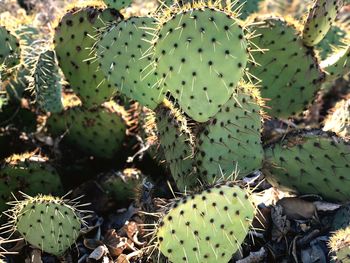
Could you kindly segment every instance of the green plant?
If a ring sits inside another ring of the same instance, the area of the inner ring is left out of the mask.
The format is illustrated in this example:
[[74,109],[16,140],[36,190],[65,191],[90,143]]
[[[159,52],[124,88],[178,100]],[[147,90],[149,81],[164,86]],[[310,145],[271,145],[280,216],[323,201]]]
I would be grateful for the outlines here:
[[50,50],[47,50],[42,52],[39,56],[34,68],[32,78],[32,85],[31,89],[34,94],[36,98],[36,102],[41,110],[48,112],[57,113],[63,110],[62,97],[61,92],[62,94],[62,81],[61,77],[59,73],[59,69],[56,63],[56,59],[54,51]]
[[6,159],[1,166],[0,173],[0,190],[1,194],[0,199],[0,211],[5,211],[7,207],[6,202],[13,200],[13,195],[18,197],[20,190],[29,193],[27,194],[35,195],[39,193],[48,194],[61,194],[63,189],[60,178],[56,170],[48,162],[47,158],[37,156],[33,153],[25,153],[27,154],[14,155]]
[[14,202],[13,206],[9,212],[11,216],[14,231],[18,231],[27,242],[45,252],[55,255],[60,256],[71,246],[75,243],[79,235],[81,227],[85,224],[78,209],[76,207],[78,204],[62,198],[44,195],[40,195],[33,197],[24,194],[25,199]]
[[67,12],[61,19],[55,30],[54,42],[56,54],[61,68],[66,78],[74,91],[83,103],[84,107],[89,108],[97,107],[102,103],[111,99],[116,93],[115,87],[104,78],[104,74],[98,70],[100,64],[96,61],[93,49],[96,39],[102,29],[109,23],[117,22],[121,19],[121,15],[114,9],[105,9],[100,5],[95,6],[75,7]]
[[332,235],[329,242],[329,246],[331,250],[331,251],[334,255],[333,260],[333,262],[345,263],[349,263],[350,261],[350,227],[348,227],[344,229],[341,229],[332,234]]
[[8,75],[12,71],[14,67],[20,63],[20,48],[19,39],[12,33],[4,27],[0,25],[0,47],[1,45],[0,52],[0,65],[4,65],[6,67],[0,72],[2,73],[0,77],[3,78]]
[[248,232],[255,214],[255,207],[250,199],[250,192],[232,183],[217,185],[200,193],[178,199],[171,203],[167,212],[160,222],[156,234],[158,249],[172,262],[229,262],[233,254],[239,250]]
[[263,171],[268,181],[274,186],[289,191],[296,192],[300,194],[317,194],[327,200],[345,202],[350,200],[349,183],[350,167],[348,163],[348,157],[350,153],[350,147],[348,142],[338,137],[333,133],[329,133],[318,130],[299,130],[301,131],[291,132],[275,143],[265,146],[265,163]]

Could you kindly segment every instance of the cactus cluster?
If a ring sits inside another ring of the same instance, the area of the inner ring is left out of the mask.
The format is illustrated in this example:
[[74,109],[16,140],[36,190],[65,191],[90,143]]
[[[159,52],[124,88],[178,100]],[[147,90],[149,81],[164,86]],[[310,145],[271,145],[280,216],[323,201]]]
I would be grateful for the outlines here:
[[[345,86],[345,100],[337,103],[338,98],[327,93],[347,81],[350,70],[350,31],[348,23],[340,17],[343,6],[350,2],[341,0],[285,1],[273,0],[186,0],[160,1],[159,7],[147,16],[129,16],[137,1],[125,0],[104,0],[75,3],[53,21],[45,25],[43,14],[35,19],[25,13],[35,12],[37,3],[30,1],[20,23],[10,26],[4,23],[0,12],[0,154],[0,210],[5,211],[9,203],[15,205],[9,212],[11,229],[33,247],[62,258],[79,238],[80,229],[85,223],[75,204],[57,196],[83,183],[83,192],[92,181],[103,196],[120,206],[134,202],[144,209],[152,207],[161,218],[146,225],[156,225],[153,239],[146,240],[171,262],[229,262],[235,252],[240,251],[257,211],[252,201],[252,191],[241,180],[260,170],[269,185],[281,190],[303,195],[317,195],[327,201],[345,203],[350,201],[349,96],[349,89]],[[344,228],[332,237],[330,246],[338,261],[346,263],[349,246],[349,228]],[[183,197],[168,201],[159,209],[139,201],[158,195],[169,197],[168,192],[176,196],[182,191]],[[276,123],[283,123],[270,134],[268,128]],[[155,183],[148,196],[142,190]],[[133,234],[131,243],[143,246]],[[12,138],[21,145],[12,149]],[[283,9],[296,12],[286,17]],[[322,120],[324,113],[329,111],[329,116]],[[36,154],[22,154],[34,150]],[[292,124],[285,130],[281,127]]]

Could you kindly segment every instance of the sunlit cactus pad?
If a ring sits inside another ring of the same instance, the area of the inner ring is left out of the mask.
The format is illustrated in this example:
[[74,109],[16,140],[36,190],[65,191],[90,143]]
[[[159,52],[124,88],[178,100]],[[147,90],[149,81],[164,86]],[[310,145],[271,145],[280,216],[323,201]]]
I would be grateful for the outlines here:
[[254,26],[250,29],[254,30],[257,37],[252,40],[261,51],[253,53],[256,64],[253,63],[250,67],[250,73],[261,81],[261,96],[267,99],[266,105],[268,106],[267,111],[272,116],[284,118],[300,113],[311,103],[314,98],[315,94],[320,87],[320,83],[324,76],[320,69],[316,58],[312,50],[304,46],[300,37],[294,21],[290,22],[278,17],[271,17],[269,16],[264,18],[260,17],[255,19],[256,22],[264,22]]
[[159,80],[159,87],[162,94],[168,90],[177,99],[180,106],[193,120],[200,122],[204,122],[217,113],[219,109],[230,97],[239,81],[244,74],[244,70],[248,60],[247,41],[240,21],[235,17],[213,7],[200,7],[191,9],[176,10],[180,13],[171,13],[160,21],[159,29],[153,33],[157,34],[154,44],[155,73]]
[[26,196],[26,199],[22,201],[17,201],[15,205],[12,209],[14,220],[14,230],[17,230],[24,238],[27,242],[41,249],[45,252],[58,256],[63,254],[68,248],[74,244],[79,235],[81,227],[83,223],[75,207],[60,198],[49,196],[40,196],[32,197]]
[[248,232],[255,214],[255,208],[250,199],[249,192],[233,184],[221,185],[206,190],[198,194],[193,195],[177,200],[165,217],[162,220],[157,231],[157,237],[159,244],[159,250],[172,262],[229,262],[233,254],[239,250]]

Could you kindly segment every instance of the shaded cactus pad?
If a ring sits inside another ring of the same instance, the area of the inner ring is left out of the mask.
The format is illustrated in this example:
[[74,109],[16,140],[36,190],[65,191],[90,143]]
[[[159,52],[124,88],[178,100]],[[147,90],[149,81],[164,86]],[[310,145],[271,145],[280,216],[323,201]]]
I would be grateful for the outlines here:
[[288,134],[284,139],[266,148],[265,153],[266,165],[265,163],[264,173],[268,181],[274,186],[284,190],[297,192],[301,194],[317,194],[328,200],[344,202],[350,200],[350,193],[348,190],[350,186],[350,167],[349,163],[350,157],[350,144],[338,137],[333,133],[328,133],[317,130],[303,131]]

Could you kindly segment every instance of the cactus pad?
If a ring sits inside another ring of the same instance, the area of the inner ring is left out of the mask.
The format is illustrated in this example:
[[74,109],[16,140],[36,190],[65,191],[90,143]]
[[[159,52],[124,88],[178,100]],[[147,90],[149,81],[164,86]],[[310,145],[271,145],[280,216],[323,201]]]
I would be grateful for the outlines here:
[[328,116],[325,121],[325,124],[323,130],[327,131],[331,131],[336,133],[340,136],[345,137],[349,137],[350,135],[350,96],[347,100],[343,100],[337,103],[335,107],[331,110],[331,112]]
[[304,44],[308,46],[314,46],[318,44],[324,38],[334,22],[336,18],[338,13],[343,5],[343,0],[316,0],[308,15],[307,19],[305,23],[303,31],[303,36],[302,34]]
[[157,105],[161,102],[163,98],[155,88],[151,86],[156,82],[154,74],[146,79],[143,72],[147,70],[151,57],[143,58],[144,54],[151,48],[150,42],[153,37],[145,32],[155,26],[155,19],[146,17],[133,17],[109,28],[97,45],[100,66],[109,82],[117,89],[128,97],[151,109],[155,109]]
[[131,6],[132,0],[103,0],[108,7],[111,8],[118,10],[128,7],[130,4]]
[[155,41],[154,46],[155,73],[158,77],[160,91],[164,94],[168,89],[177,100],[180,106],[193,120],[200,122],[204,122],[217,113],[219,109],[231,96],[238,82],[242,77],[248,60],[247,43],[242,27],[236,18],[220,10],[203,6],[191,9],[180,10],[177,14],[167,16],[161,20],[162,25],[156,32],[158,37]]
[[36,101],[42,111],[56,113],[63,111],[62,96],[61,94],[62,90],[61,79],[56,61],[55,55],[54,51],[50,50],[46,50],[40,54],[37,62],[35,66],[33,77],[33,84],[32,90],[36,97]]
[[18,156],[12,156],[8,158],[1,168],[0,173],[0,211],[4,211],[6,208],[6,203],[14,198],[12,197],[11,192],[16,196],[18,196],[18,191],[22,191],[34,195],[39,193],[48,194],[61,194],[63,189],[58,173],[45,159],[31,155],[33,154],[26,154]]
[[253,63],[250,68],[250,73],[261,80],[261,96],[267,99],[268,114],[277,117],[285,118],[302,112],[312,101],[316,92],[319,89],[321,80],[323,80],[324,75],[319,68],[317,61],[311,49],[305,47],[300,39],[298,30],[289,22],[277,17],[268,17],[264,19],[256,19],[256,22],[265,22],[262,24],[255,25],[251,28],[255,33],[258,36],[251,41],[262,50],[253,54],[256,64]]
[[0,26],[0,47],[1,45],[0,52],[0,65],[5,65],[5,71],[1,71],[3,76],[7,70],[9,70],[20,63],[20,46],[19,41],[16,36],[15,36],[3,26]]
[[18,201],[13,208],[14,225],[14,229],[18,231],[24,238],[27,242],[36,247],[41,249],[45,252],[58,256],[63,254],[69,247],[73,245],[78,237],[81,227],[83,223],[77,210],[66,201],[60,198],[49,196],[42,196],[40,195],[35,197],[28,197],[22,201]]
[[254,88],[247,86],[239,86],[235,91],[229,101],[224,104],[216,115],[208,121],[207,125],[203,129],[198,137],[197,143],[198,151],[196,155],[196,166],[202,177],[210,183],[216,180],[218,175],[229,178],[237,172],[240,178],[262,167],[263,153],[263,149],[261,143],[262,115],[259,93]]
[[98,30],[106,26],[106,23],[120,20],[120,14],[116,11],[112,9],[108,9],[104,10],[99,8],[91,7],[86,7],[79,9],[74,9],[65,14],[56,28],[54,41],[56,54],[61,68],[65,76],[73,89],[80,98],[86,107],[90,108],[101,104],[102,102],[107,101],[114,95],[116,91],[111,84],[106,81],[102,72],[98,71],[98,62],[94,61],[94,56],[92,48],[96,41],[94,37],[98,34]]
[[68,133],[65,137],[65,140],[70,144],[89,154],[93,155],[97,157],[109,159],[115,156],[121,148],[126,134],[127,125],[126,124],[126,114],[123,109],[114,103],[112,102],[93,110],[86,110],[80,107],[74,107],[60,114],[56,114],[51,116],[48,121],[48,127],[50,132],[55,136],[59,136],[68,131]]
[[350,263],[350,227],[348,227],[344,229],[341,229],[332,234],[332,235],[329,242],[329,246],[331,250],[331,251],[334,255],[333,262],[342,263]]
[[255,208],[250,200],[249,193],[241,188],[232,184],[213,187],[198,194],[186,197],[177,201],[170,210],[161,222],[157,232],[157,236],[159,244],[159,250],[172,262],[229,262],[233,254],[238,251],[247,234],[255,213]]
[[124,203],[129,202],[135,199],[137,195],[137,190],[141,188],[143,179],[140,171],[136,169],[129,168],[119,172],[115,173],[111,175],[109,175],[102,179],[101,186],[106,193],[113,198],[116,202],[120,203]]
[[350,168],[349,164],[350,146],[347,142],[338,137],[333,133],[329,133],[318,130],[313,130],[309,131],[301,131],[289,134],[282,140],[266,148],[265,153],[266,163],[264,169],[264,173],[267,179],[273,186],[278,187],[284,190],[297,192],[301,194],[317,194],[328,200],[344,202],[350,200],[350,193],[348,190],[350,186]]
[[164,100],[164,104],[162,105],[156,110],[157,126],[159,134],[159,140],[172,175],[175,181],[177,186],[180,191],[185,191],[186,189],[190,189],[198,184],[198,180],[193,171],[194,140],[193,136],[187,125],[187,119],[177,110],[168,101]]
[[326,71],[326,81],[328,81],[329,82],[346,75],[350,73],[350,43],[348,46],[340,50],[333,55],[326,59],[326,60],[322,61],[320,65],[323,70]]

